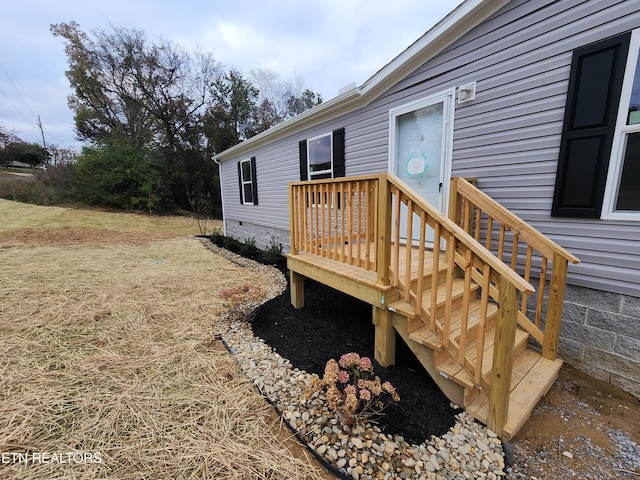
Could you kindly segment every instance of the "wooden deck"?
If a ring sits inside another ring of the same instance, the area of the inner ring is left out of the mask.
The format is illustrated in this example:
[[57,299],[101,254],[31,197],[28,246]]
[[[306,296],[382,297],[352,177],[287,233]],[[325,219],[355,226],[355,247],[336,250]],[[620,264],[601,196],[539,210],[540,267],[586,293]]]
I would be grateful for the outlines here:
[[[577,260],[468,184],[453,185],[450,206],[451,218],[445,217],[394,177],[386,175],[300,183],[290,185],[291,253],[287,255],[291,278],[291,301],[296,308],[304,307],[304,278],[310,278],[371,304],[375,332],[375,358],[383,367],[394,363],[396,334],[405,342],[446,395],[505,439],[511,439],[525,423],[537,403],[552,385],[562,364],[556,356],[567,262]],[[538,293],[527,280],[536,276],[541,279]],[[405,226],[399,221],[401,206],[407,217]],[[417,226],[420,233],[417,239],[412,238]]]

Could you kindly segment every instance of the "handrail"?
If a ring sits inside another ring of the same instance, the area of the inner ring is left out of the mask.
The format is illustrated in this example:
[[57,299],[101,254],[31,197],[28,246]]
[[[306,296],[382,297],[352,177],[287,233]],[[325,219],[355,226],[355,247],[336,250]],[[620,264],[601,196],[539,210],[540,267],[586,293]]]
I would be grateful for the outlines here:
[[[579,264],[579,259],[481,191],[465,179],[453,177],[451,181],[449,212],[449,217],[489,250],[495,251],[499,259],[506,262],[510,255],[510,266],[514,271],[521,270],[523,278],[527,281],[536,276],[534,264],[539,263],[539,285],[533,321],[528,318],[529,300],[528,294],[523,295],[519,309],[518,323],[542,345],[542,355],[547,359],[556,359],[568,263]],[[542,331],[542,316],[545,309],[545,293],[549,279],[548,296],[546,303],[546,320]],[[524,255],[519,254],[521,250],[527,250]],[[494,240],[497,235],[497,246],[494,246]],[[509,232],[511,239],[507,238]]]
[[450,233],[455,233],[464,244],[469,248],[476,250],[479,257],[490,265],[498,273],[503,276],[519,290],[524,293],[531,293],[535,291],[531,284],[505,265],[498,257],[491,252],[487,250],[470,235],[462,229],[454,222],[414,192],[407,184],[397,177],[391,174],[387,174],[388,181],[402,191],[414,204],[419,205],[443,227]]
[[474,204],[483,206],[482,211],[491,212],[492,217],[498,220],[502,223],[511,225],[511,230],[518,233],[521,239],[525,240],[527,243],[535,245],[541,253],[546,254],[547,258],[552,258],[553,254],[559,254],[568,261],[574,264],[580,263],[580,260],[574,255],[543,234],[509,210],[497,202],[465,179],[460,177],[452,177],[451,182],[456,187],[451,189],[451,193],[456,192],[464,198],[475,200]]

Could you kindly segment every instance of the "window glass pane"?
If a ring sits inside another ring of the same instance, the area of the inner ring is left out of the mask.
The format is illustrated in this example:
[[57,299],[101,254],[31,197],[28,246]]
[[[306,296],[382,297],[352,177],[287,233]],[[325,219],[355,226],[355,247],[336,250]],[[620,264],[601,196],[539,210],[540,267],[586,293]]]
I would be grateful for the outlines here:
[[616,210],[625,210],[640,211],[640,133],[627,134],[622,172],[618,196],[616,204]]
[[332,166],[331,162],[332,158],[331,145],[331,134],[323,137],[311,140],[310,140],[308,145],[309,151],[308,153],[309,169],[310,173],[322,171],[331,170]]
[[241,166],[242,168],[242,180],[245,181],[251,181],[251,168],[250,161],[243,161]]
[[640,124],[640,52],[639,57],[636,65],[636,69],[632,89],[630,102],[629,107],[629,112],[627,124],[629,125],[634,124]]
[[244,198],[244,202],[247,203],[253,203],[253,196],[252,187],[251,183],[244,183],[243,186]]

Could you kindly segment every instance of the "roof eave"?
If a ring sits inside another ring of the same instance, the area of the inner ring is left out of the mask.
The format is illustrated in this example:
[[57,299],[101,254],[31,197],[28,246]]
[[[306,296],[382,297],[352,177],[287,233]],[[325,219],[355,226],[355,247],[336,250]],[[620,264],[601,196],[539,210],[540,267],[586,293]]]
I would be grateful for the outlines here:
[[452,43],[475,27],[506,4],[511,0],[467,0],[461,4],[400,54],[369,79],[364,82],[361,86],[362,95],[366,97],[370,95],[377,96],[390,88],[403,78],[409,75],[430,59],[442,51]]
[[276,141],[319,123],[352,111],[369,103],[443,50],[449,45],[508,3],[511,0],[466,0],[406,49],[359,87],[354,88],[335,97],[287,121],[273,127],[218,154],[214,158],[220,162],[251,152],[265,143]]
[[335,116],[352,110],[361,96],[361,90],[356,87],[314,107],[296,116],[234,146],[220,153],[215,155],[216,161],[224,161],[253,150],[259,146],[268,138],[269,142],[272,142],[298,132],[311,125],[317,123],[317,119],[327,116]]

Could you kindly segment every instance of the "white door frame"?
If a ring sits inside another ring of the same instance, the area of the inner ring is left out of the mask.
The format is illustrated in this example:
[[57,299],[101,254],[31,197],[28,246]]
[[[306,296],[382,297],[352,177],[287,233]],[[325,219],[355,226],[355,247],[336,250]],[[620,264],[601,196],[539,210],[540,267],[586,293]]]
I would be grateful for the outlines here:
[[443,102],[443,118],[444,122],[443,131],[441,176],[440,181],[442,184],[440,191],[439,201],[440,205],[435,205],[443,214],[447,215],[449,191],[451,175],[451,169],[453,146],[453,123],[455,108],[455,87],[429,96],[421,98],[403,105],[394,108],[389,111],[389,131],[388,172],[396,174],[396,159],[394,158],[396,149],[396,121],[397,117],[425,107],[435,103]]

